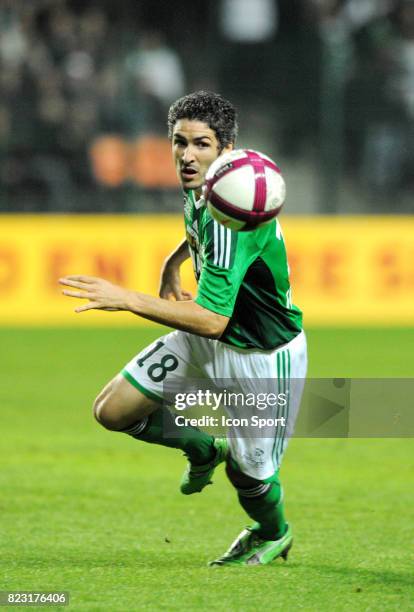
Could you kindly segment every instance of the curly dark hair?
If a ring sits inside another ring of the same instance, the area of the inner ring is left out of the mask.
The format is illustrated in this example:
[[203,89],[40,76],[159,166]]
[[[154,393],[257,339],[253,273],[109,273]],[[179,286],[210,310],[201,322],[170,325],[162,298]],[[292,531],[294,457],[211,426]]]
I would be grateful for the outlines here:
[[191,93],[179,99],[172,104],[168,113],[168,137],[172,140],[173,129],[176,122],[181,119],[197,120],[205,123],[215,132],[221,147],[222,148],[236,141],[238,131],[237,114],[234,106],[219,94],[203,90]]

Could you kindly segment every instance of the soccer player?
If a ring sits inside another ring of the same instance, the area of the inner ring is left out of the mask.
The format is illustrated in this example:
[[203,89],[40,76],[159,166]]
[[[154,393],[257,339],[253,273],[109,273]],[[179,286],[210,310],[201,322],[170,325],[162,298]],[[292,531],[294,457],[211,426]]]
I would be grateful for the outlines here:
[[[287,416],[292,427],[297,413],[306,369],[306,345],[300,310],[292,305],[286,252],[279,222],[274,221],[253,231],[236,233],[216,223],[209,214],[202,196],[202,189],[208,167],[219,155],[232,149],[237,135],[237,117],[233,105],[218,94],[200,91],[177,100],[168,111],[168,126],[175,166],[184,191],[184,214],[186,237],[165,261],[161,274],[160,298],[125,289],[100,278],[85,276],[67,276],[59,281],[65,286],[64,295],[89,300],[75,309],[82,312],[92,309],[127,311],[175,329],[141,351],[105,387],[95,401],[94,410],[97,421],[107,429],[125,433],[138,440],[181,449],[189,460],[180,485],[181,492],[187,495],[199,492],[210,482],[215,468],[224,461],[227,475],[236,490],[240,504],[254,523],[244,530],[225,553],[209,565],[243,565],[266,564],[280,556],[286,559],[292,543],[292,531],[285,518],[279,474],[279,468],[290,432],[276,427],[270,437],[258,437],[254,434],[223,439],[189,426],[178,425],[173,415],[163,403],[165,383],[186,379],[232,379],[232,391],[245,391],[249,381],[273,380],[275,393],[284,391],[289,399],[284,406],[278,406],[278,416]],[[199,289],[195,298],[181,288],[179,267],[191,255]]]

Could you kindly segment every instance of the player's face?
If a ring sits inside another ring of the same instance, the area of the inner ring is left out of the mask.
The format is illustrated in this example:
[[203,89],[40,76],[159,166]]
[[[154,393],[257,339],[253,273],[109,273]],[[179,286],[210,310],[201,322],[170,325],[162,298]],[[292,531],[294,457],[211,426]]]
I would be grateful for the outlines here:
[[205,181],[206,174],[209,167],[221,153],[226,152],[232,149],[232,144],[222,149],[215,133],[206,123],[195,120],[181,119],[176,122],[173,130],[172,145],[173,157],[177,173],[183,188],[188,189],[200,190]]

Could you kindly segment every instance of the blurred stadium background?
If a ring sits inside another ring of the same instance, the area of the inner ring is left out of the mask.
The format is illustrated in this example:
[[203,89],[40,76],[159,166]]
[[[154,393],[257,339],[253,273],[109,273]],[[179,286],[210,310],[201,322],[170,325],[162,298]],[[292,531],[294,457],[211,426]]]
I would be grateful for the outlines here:
[[[286,177],[288,196],[281,218],[288,247],[295,301],[303,310],[310,346],[310,376],[413,376],[414,307],[414,0],[96,0],[0,0],[0,357],[2,534],[1,589],[72,589],[74,609],[97,610],[182,609],[276,609],[355,610],[412,609],[412,562],[406,549],[412,538],[412,440],[293,440],[284,465],[288,510],[298,536],[292,563],[263,572],[266,588],[256,574],[208,575],[203,563],[223,550],[245,520],[222,473],[206,495],[189,502],[175,494],[183,457],[102,431],[88,414],[95,394],[131,356],[161,332],[131,314],[89,313],[75,317],[73,303],[62,297],[56,279],[67,273],[95,274],[156,295],[160,263],[183,235],[182,204],[166,137],[166,111],[179,95],[201,88],[217,90],[238,105],[241,125],[239,145],[259,149],[275,158]],[[190,266],[183,271],[185,288],[194,288]]]
[[403,213],[411,210],[414,169],[413,121],[414,115],[414,8],[412,0],[199,0],[170,4],[161,0],[94,1],[90,0],[2,0],[0,7],[0,81],[1,191],[0,210],[4,212],[131,212],[180,210],[180,202],[165,140],[165,117],[169,104],[183,93],[202,88],[219,90],[240,108],[240,145],[262,149],[278,159],[289,179],[289,213]]
[[[307,324],[336,323],[413,323],[413,273],[414,135],[414,2],[410,0],[232,0],[175,2],[173,8],[163,0],[86,1],[68,0],[2,0],[0,4],[0,289],[0,323],[78,323],[56,290],[56,278],[68,271],[105,275],[145,291],[156,292],[159,263],[182,234],[180,212],[182,203],[166,137],[166,114],[170,103],[180,95],[201,88],[218,90],[239,107],[241,131],[238,145],[262,150],[276,159],[285,174],[289,193],[282,217],[290,254],[296,301],[304,308]],[[191,271],[187,269],[186,283],[191,283]]]

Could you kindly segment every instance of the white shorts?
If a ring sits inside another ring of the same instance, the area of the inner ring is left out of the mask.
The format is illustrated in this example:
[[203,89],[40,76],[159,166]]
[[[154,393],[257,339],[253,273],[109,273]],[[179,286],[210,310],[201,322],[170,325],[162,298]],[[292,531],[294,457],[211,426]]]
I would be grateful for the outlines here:
[[[270,478],[278,470],[289,439],[292,434],[299,408],[307,369],[307,358],[306,339],[303,331],[290,342],[272,351],[248,350],[233,347],[216,340],[206,338],[180,331],[175,331],[158,339],[133,358],[122,371],[125,378],[145,395],[160,402],[168,401],[166,391],[169,385],[174,383],[186,388],[187,382],[204,380],[213,381],[215,388],[229,387],[232,393],[248,394],[263,391],[287,398],[279,404],[266,405],[265,414],[255,407],[244,407],[243,416],[250,411],[249,426],[238,427],[236,419],[240,417],[239,406],[223,405],[227,421],[236,423],[228,433],[231,456],[243,473],[259,480]],[[257,425],[257,418],[266,417],[266,426],[262,432]]]

